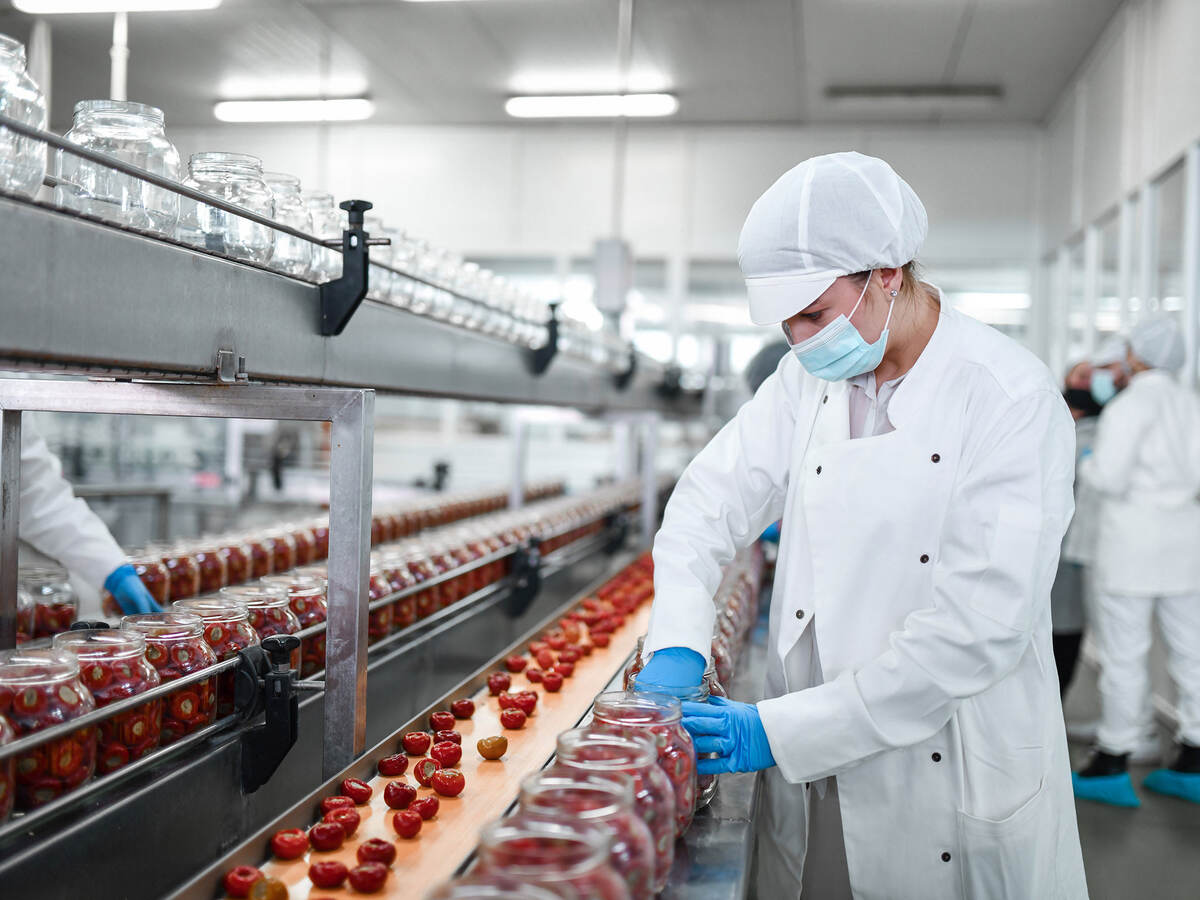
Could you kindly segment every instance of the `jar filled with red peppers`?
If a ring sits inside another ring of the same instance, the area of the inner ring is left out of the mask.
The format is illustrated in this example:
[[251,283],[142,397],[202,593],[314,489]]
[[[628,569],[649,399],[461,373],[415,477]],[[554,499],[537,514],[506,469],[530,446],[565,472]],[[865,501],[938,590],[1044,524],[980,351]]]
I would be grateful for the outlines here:
[[16,642],[18,646],[33,639],[35,616],[35,604],[32,596],[18,586],[17,595]]
[[655,854],[653,838],[648,826],[638,818],[633,806],[633,783],[631,778],[614,773],[605,778],[574,772],[555,774],[536,773],[521,782],[520,808],[509,821],[549,821],[572,827],[579,823],[605,828],[611,837],[609,860],[611,866],[622,878],[634,900],[651,900],[654,894]]
[[259,538],[263,545],[269,549],[272,557],[272,565],[271,572],[261,574],[278,574],[293,568],[296,564],[296,547],[295,542],[291,535],[284,530],[263,532]]
[[[218,596],[216,597],[192,598],[174,603],[174,610],[180,613],[199,616],[202,622],[204,639],[215,655],[218,662],[232,658],[245,648],[258,645],[260,641],[258,634],[250,624],[249,615],[244,605]],[[233,712],[236,671],[231,669],[218,675],[217,690],[217,715],[223,717]]]
[[[378,563],[388,580],[390,593],[396,593],[410,589],[417,585],[417,579],[408,569],[406,556],[400,551],[392,549],[378,554]],[[417,621],[417,605],[416,594],[410,593],[398,599],[393,605],[393,632],[408,627]],[[373,553],[373,564],[376,557]]]
[[166,567],[169,575],[169,597],[172,602],[197,595],[200,590],[200,577],[199,568],[193,556],[182,547],[164,548],[149,547],[146,552],[157,552],[159,557]]
[[222,555],[219,547],[212,544],[197,544],[192,549],[192,556],[196,563],[199,575],[199,585],[198,594],[213,594],[230,583],[226,559]]
[[[54,640],[54,647],[72,654],[79,661],[81,681],[91,692],[99,708],[146,691],[160,684],[159,672],[146,660],[144,635],[135,632],[112,629],[81,629],[60,634]],[[163,711],[163,699],[154,699],[102,722],[98,727],[98,744],[96,769],[99,774],[108,774],[140,758],[159,746]]]
[[217,543],[217,552],[226,563],[227,585],[243,583],[249,579],[251,568],[250,549],[247,543],[238,537],[226,536]]
[[51,637],[68,629],[78,616],[79,601],[78,596],[69,582],[66,570],[60,567],[48,566],[27,567],[21,566],[18,573],[18,584],[34,599],[32,639]]
[[310,528],[314,541],[314,547],[312,561],[317,562],[327,559],[329,551],[329,525],[327,519],[321,519],[310,522]]
[[[282,588],[287,592],[291,611],[295,614],[302,630],[327,620],[328,609],[326,581],[313,575],[300,574],[298,569],[295,574],[267,576],[260,580],[262,584]],[[303,678],[325,668],[326,633],[322,631],[302,638],[300,674]]]
[[292,523],[288,523],[284,527],[294,546],[294,561],[293,566],[297,566],[310,564],[316,559],[315,555],[316,543],[312,530],[305,526]]
[[478,870],[480,874],[501,873],[573,897],[587,898],[591,900],[628,900],[631,896],[621,877],[609,863],[611,837],[603,828],[578,823],[569,827],[557,822],[517,822],[501,820],[486,827],[481,833],[478,851]]
[[[433,578],[438,574],[431,560],[421,545],[413,543],[402,549],[406,565],[416,583],[421,584]],[[416,615],[418,620],[425,618],[437,611],[441,606],[442,585],[438,584],[422,590],[415,595]]]
[[[368,643],[374,643],[389,635],[393,625],[393,604],[389,603],[370,610],[368,620]],[[374,565],[370,570],[369,579],[368,598],[372,604],[392,594],[390,584],[382,568]]]
[[654,838],[655,854],[655,887],[658,891],[665,885],[674,861],[674,850],[677,833],[676,801],[672,785],[657,763],[657,755],[655,742],[644,735],[622,734],[577,727],[558,736],[556,764],[545,770],[546,774],[556,774],[560,766],[599,776],[619,773],[632,779],[634,784],[634,805],[640,819],[647,824]]
[[[274,585],[250,584],[227,587],[220,592],[221,598],[244,606],[248,614],[250,624],[261,639],[278,634],[297,634],[301,629],[299,621],[289,605],[289,599],[285,589]],[[300,649],[293,651],[291,662],[293,668],[299,669],[301,665]]]
[[273,544],[264,539],[260,534],[245,538],[244,543],[249,555],[249,573],[246,581],[272,574],[276,571],[273,550]]
[[[437,541],[427,543],[427,554],[436,574],[441,575],[452,571],[458,567],[458,561],[453,557],[444,543]],[[452,577],[441,583],[438,609],[443,609],[452,605],[466,595],[462,578]]]
[[[0,651],[0,716],[8,720],[18,738],[76,719],[96,708],[95,700],[79,678],[79,664],[71,654],[58,650],[25,650]],[[80,729],[67,736],[39,746],[19,755],[15,762],[15,800],[17,809],[27,811],[43,805],[77,788],[92,777],[95,767],[97,731],[94,725]]]
[[[15,801],[16,779],[15,757],[0,758],[0,824],[4,823],[10,817]],[[0,715],[0,748],[16,739],[15,731],[4,715]]]
[[[211,667],[218,661],[205,639],[202,619],[195,614],[171,612],[127,616],[122,619],[120,629],[143,634],[146,644],[146,658],[157,671],[161,681],[166,683]],[[163,713],[161,745],[166,746],[211,724],[215,719],[217,708],[217,693],[216,676],[189,683],[167,695]]]

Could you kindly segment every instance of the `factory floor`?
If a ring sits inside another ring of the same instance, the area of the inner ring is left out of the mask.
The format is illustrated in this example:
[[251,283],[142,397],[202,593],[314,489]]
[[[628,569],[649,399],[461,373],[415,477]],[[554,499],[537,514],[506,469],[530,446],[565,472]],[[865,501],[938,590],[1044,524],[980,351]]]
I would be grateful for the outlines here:
[[[1122,809],[1086,801],[1075,802],[1091,900],[1198,900],[1200,892],[1200,806],[1142,789],[1141,781],[1154,766],[1134,766],[1130,772],[1143,805],[1138,809]],[[1095,669],[1082,661],[1065,702],[1068,726],[1095,721],[1100,713]],[[1072,764],[1078,768],[1090,753],[1087,741],[1071,740]],[[1164,750],[1171,755],[1170,734],[1163,735]]]

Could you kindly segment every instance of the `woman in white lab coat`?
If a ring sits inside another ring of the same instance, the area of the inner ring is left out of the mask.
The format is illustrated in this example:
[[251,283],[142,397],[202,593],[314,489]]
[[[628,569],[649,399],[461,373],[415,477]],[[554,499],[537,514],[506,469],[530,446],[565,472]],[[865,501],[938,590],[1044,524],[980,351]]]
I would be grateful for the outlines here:
[[1086,891],[1052,649],[1049,592],[1072,506],[1073,438],[1071,419],[1050,373],[1034,356],[997,332],[946,307],[937,289],[914,279],[912,262],[926,233],[926,215],[916,195],[885,162],[851,152],[809,159],[786,174],[754,204],[738,250],[755,322],[783,323],[793,350],[755,396],[691,463],[674,491],[654,547],[656,598],[644,648],[653,653],[640,677],[663,685],[697,682],[710,646],[714,612],[711,600],[725,562],[781,516],[782,537],[770,618],[766,698],[755,705],[726,701],[685,705],[685,720],[701,751],[720,754],[699,764],[706,771],[766,771],[765,809],[758,818],[757,887],[762,898],[843,898],[1084,898]]
[[1168,668],[1178,690],[1178,755],[1170,768],[1150,773],[1145,787],[1200,803],[1200,501],[1200,397],[1173,376],[1185,359],[1184,339],[1173,321],[1163,316],[1140,323],[1129,335],[1128,365],[1132,374],[1127,387],[1103,409],[1093,451],[1080,465],[1080,481],[1102,497],[1094,570],[1096,586],[1094,624],[1101,661],[1101,721],[1097,736],[1098,751],[1075,779],[1075,792],[1081,797],[1120,806],[1141,805],[1126,768],[1130,756],[1153,725],[1148,657],[1152,641],[1152,621],[1157,615],[1168,652]]

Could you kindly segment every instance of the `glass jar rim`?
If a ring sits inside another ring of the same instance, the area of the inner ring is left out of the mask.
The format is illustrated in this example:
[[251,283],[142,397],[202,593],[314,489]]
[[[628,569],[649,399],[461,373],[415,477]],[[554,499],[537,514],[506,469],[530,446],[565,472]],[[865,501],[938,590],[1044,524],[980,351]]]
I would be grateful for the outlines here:
[[[500,871],[493,873],[474,873],[444,884],[430,895],[430,900],[559,900],[559,895],[532,884],[523,883],[518,879],[510,878]],[[486,881],[493,877],[501,884],[490,884]],[[506,881],[511,883],[510,886],[503,886]]]
[[0,34],[0,53],[4,53],[16,57],[24,64],[26,60],[26,54],[25,45],[20,41],[7,35]]
[[139,632],[128,630],[103,628],[70,630],[54,636],[52,644],[54,649],[61,649],[73,654],[77,659],[95,659],[143,655],[145,651],[145,636]]
[[43,585],[67,582],[69,577],[67,569],[58,566],[46,565],[36,566],[18,566],[18,583],[30,583],[38,585]]
[[[496,847],[510,841],[542,838],[564,844],[573,843],[582,851],[578,859],[554,870],[554,880],[569,881],[582,873],[606,864],[612,842],[612,835],[599,826],[587,825],[569,827],[549,822],[529,822],[521,823],[508,820],[499,820],[485,827],[480,833],[479,846],[486,854]],[[537,872],[541,877],[546,874],[547,864],[534,862],[514,863],[506,862],[505,871],[514,875]]]
[[259,578],[259,585],[276,588],[281,588],[288,593],[292,593],[292,588],[305,589],[321,587],[327,579],[311,574],[303,574],[296,571],[290,573],[266,575]]
[[[281,186],[291,188],[299,192],[301,184],[299,177],[285,173],[272,171],[263,171],[263,179],[269,184],[273,186]],[[288,525],[289,529],[296,526]]]
[[221,151],[202,151],[191,155],[189,161],[189,168],[194,170],[198,166],[203,169],[218,168],[226,167],[247,169],[261,174],[262,166],[261,159],[249,154]]
[[57,649],[15,649],[0,652],[0,683],[33,685],[53,683],[78,676],[79,664],[75,656],[66,651]]
[[[674,697],[657,692],[633,692],[611,691],[598,694],[593,701],[593,709],[595,717],[604,721],[615,721],[621,724],[675,724],[681,720],[682,714],[680,701]],[[645,719],[613,718],[607,710],[640,710],[645,714]]]
[[174,602],[171,608],[184,614],[198,616],[203,622],[222,621],[248,621],[249,617],[245,604],[225,597],[218,596],[212,597],[185,598]]
[[635,735],[613,734],[591,731],[586,728],[576,728],[561,732],[556,743],[556,753],[569,764],[572,749],[589,744],[603,744],[608,746],[623,747],[629,752],[629,760],[612,759],[586,760],[588,768],[600,769],[619,768],[627,765],[648,766],[654,765],[657,757],[656,747],[647,738]]
[[286,590],[272,585],[255,584],[230,586],[220,589],[220,596],[240,603],[249,608],[273,608],[288,605],[288,596]]
[[165,122],[165,115],[161,109],[142,103],[131,101],[122,101],[106,99],[79,100],[74,106],[73,111],[74,116],[111,114],[120,115],[130,115],[149,120],[162,126]]
[[177,612],[165,612],[124,616],[121,620],[120,625],[121,630],[131,630],[140,632],[148,637],[152,636],[158,640],[170,641],[193,638],[203,633],[203,619],[196,614]]
[[[632,809],[634,798],[632,779],[622,773],[609,773],[602,778],[584,774],[578,777],[542,771],[530,775],[523,779],[520,786],[521,807],[536,813],[542,811],[534,796],[555,791],[602,794],[607,795],[607,802],[581,810],[572,810],[570,814],[585,820],[604,819]],[[614,779],[614,775],[622,775],[621,782]]]
[[334,197],[332,193],[320,190],[307,190],[302,192],[302,196],[306,202],[333,206]]

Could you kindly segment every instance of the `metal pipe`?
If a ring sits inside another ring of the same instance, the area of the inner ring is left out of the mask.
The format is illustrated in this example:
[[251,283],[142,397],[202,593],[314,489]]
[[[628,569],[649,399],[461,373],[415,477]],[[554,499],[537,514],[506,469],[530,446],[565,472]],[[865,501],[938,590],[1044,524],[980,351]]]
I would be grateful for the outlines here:
[[345,405],[332,419],[330,467],[330,540],[328,564],[328,602],[323,770],[327,776],[345,767],[366,748],[366,671],[368,632],[368,595],[372,486],[374,391],[364,391]]
[[114,14],[112,44],[110,51],[111,70],[110,77],[110,100],[123,101],[127,100],[127,80],[128,62],[130,53],[128,43],[128,16],[126,12],[119,11]]
[[0,650],[16,647],[17,615],[18,549],[21,478],[22,410],[4,409],[0,416]]

